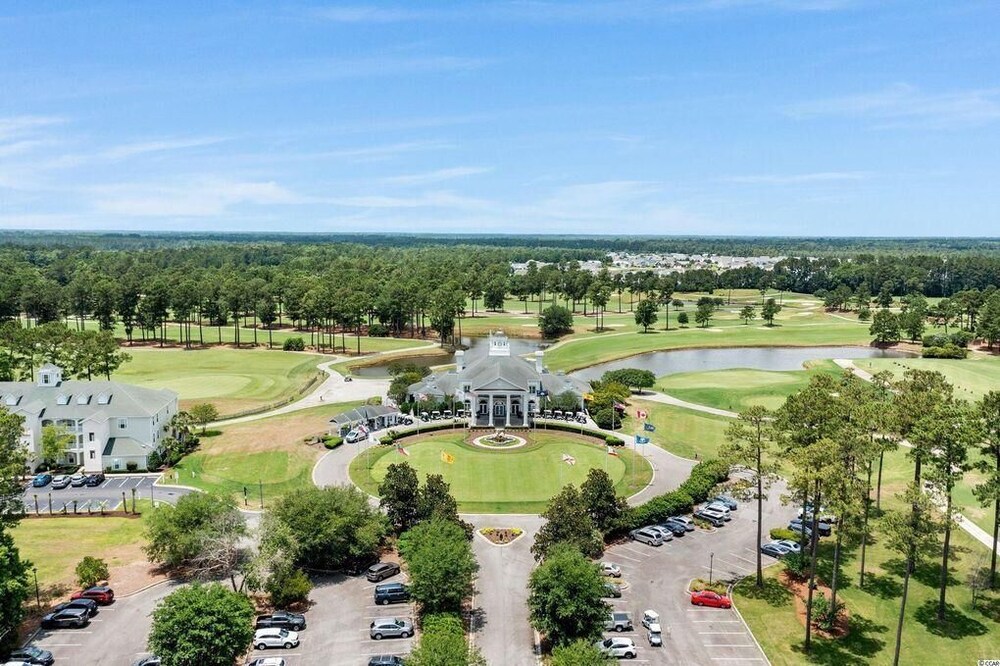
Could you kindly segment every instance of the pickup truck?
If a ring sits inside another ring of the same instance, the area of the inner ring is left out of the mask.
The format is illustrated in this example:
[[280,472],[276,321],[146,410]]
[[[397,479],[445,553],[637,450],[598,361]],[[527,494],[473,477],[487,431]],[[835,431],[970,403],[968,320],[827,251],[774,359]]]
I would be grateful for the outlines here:
[[284,611],[277,611],[269,615],[258,616],[255,625],[255,629],[272,628],[281,628],[293,631],[300,631],[306,628],[306,621],[303,615]]

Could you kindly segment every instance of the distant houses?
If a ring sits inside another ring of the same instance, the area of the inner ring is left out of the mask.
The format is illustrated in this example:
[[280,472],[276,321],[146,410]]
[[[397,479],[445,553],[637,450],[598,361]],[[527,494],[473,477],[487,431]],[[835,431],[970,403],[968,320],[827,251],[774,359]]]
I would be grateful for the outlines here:
[[174,391],[145,388],[113,381],[62,380],[62,368],[49,364],[40,368],[37,382],[0,382],[0,404],[7,410],[24,418],[22,441],[28,452],[30,469],[35,469],[42,460],[42,430],[47,426],[58,426],[71,438],[59,462],[65,464],[82,466],[85,472],[128,469],[130,462],[137,469],[146,469],[149,454],[162,449],[162,442],[170,433],[170,421],[178,410],[178,396]]

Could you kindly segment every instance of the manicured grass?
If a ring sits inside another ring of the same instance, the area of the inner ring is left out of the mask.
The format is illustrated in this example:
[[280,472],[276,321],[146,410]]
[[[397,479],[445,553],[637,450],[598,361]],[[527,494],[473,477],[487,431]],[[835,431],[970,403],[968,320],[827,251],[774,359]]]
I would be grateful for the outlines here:
[[670,395],[686,401],[736,412],[740,412],[751,406],[762,406],[773,410],[781,406],[789,396],[805,388],[813,376],[820,374],[841,375],[844,371],[830,360],[810,362],[804,371],[767,371],[748,369],[739,369],[705,372],[679,373],[666,376],[659,379],[655,388]]
[[[851,632],[839,640],[815,639],[811,655],[803,654],[804,625],[796,618],[792,596],[776,579],[780,565],[767,569],[765,592],[754,592],[752,576],[736,586],[735,603],[774,665],[811,663],[832,664],[891,664],[902,583],[903,559],[885,546],[885,542],[876,535],[876,542],[869,546],[866,558],[866,588],[858,589],[859,551],[849,551],[843,561],[838,598],[844,601],[851,619]],[[994,594],[980,601],[980,610],[971,608],[971,593],[966,583],[970,569],[988,564],[988,550],[959,529],[952,532],[952,553],[948,594],[949,611],[943,624],[938,624],[935,617],[940,569],[940,553],[923,561],[911,578],[906,609],[900,662],[904,664],[937,664],[974,663],[979,659],[995,658],[1000,639],[1000,595]],[[826,539],[821,547],[820,578],[828,584],[832,571],[832,540]],[[883,497],[883,506],[898,506],[896,499]]]
[[[37,569],[39,585],[43,596],[57,596],[75,587],[75,567],[83,557],[88,555],[103,558],[112,568],[146,560],[141,548],[143,542],[143,518],[105,517],[65,517],[24,519],[11,531],[22,558],[29,560]],[[150,509],[149,501],[141,500],[136,505],[140,513]]]
[[360,403],[342,403],[326,405],[260,420],[224,426],[219,436],[202,438],[200,447],[167,473],[165,481],[236,496],[242,504],[246,488],[249,506],[259,508],[261,489],[264,496],[264,504],[290,490],[310,486],[312,466],[325,450],[320,446],[309,446],[302,442],[305,437],[327,432],[329,418]]
[[648,419],[656,428],[656,432],[644,432],[642,422],[634,417],[635,409],[628,410],[634,416],[626,421],[625,432],[632,434],[641,434],[650,437],[651,443],[682,457],[704,459],[716,456],[719,446],[725,442],[725,431],[732,420],[727,418],[656,402],[634,398],[631,402],[635,408],[641,408],[649,413]]
[[[548,499],[568,484],[580,485],[591,468],[605,469],[616,485],[617,492],[625,497],[647,485],[652,476],[652,469],[646,461],[633,455],[631,451],[619,449],[619,457],[609,456],[603,443],[568,433],[549,433],[534,430],[529,437],[529,444],[519,449],[490,451],[465,443],[466,431],[458,430],[401,440],[408,456],[398,453],[394,447],[379,447],[356,457],[350,467],[351,479],[369,494],[375,495],[389,465],[396,462],[408,462],[423,477],[429,474],[441,474],[450,485],[461,511],[472,513],[538,513],[544,510]],[[453,455],[456,461],[451,465],[442,460],[442,452]],[[565,453],[577,461],[572,466],[561,460]]]
[[[871,340],[867,325],[850,320],[849,314],[845,320],[820,311],[803,310],[799,313],[781,314],[774,327],[762,326],[758,320],[747,326],[730,314],[713,321],[708,328],[692,327],[681,329],[674,327],[669,331],[658,329],[644,334],[635,330],[635,324],[620,331],[590,336],[574,336],[546,351],[546,363],[553,369],[571,370],[651,351],[690,347],[781,346],[868,345]],[[795,317],[804,313],[809,317]]]
[[218,348],[194,350],[135,348],[128,351],[134,359],[112,376],[116,380],[147,387],[172,389],[180,395],[182,410],[200,402],[209,402],[215,405],[222,416],[243,410],[265,406],[299,394],[313,378],[321,374],[315,365],[329,358],[321,355],[263,350],[241,350]]
[[896,377],[901,377],[906,369],[917,369],[941,372],[956,388],[956,397],[972,401],[980,399],[987,391],[1000,390],[1000,357],[992,357],[976,354],[966,359],[958,360],[913,358],[911,359],[861,359],[854,361],[857,366],[869,372],[876,372],[889,369]]

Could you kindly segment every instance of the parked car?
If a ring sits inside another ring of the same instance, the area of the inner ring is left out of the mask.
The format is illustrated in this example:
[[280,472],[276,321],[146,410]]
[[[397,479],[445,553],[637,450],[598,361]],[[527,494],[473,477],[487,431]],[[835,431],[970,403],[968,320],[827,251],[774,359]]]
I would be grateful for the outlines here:
[[275,627],[270,628],[256,629],[254,636],[253,645],[259,650],[273,647],[278,648],[290,649],[299,645],[299,638],[297,632]]
[[32,486],[38,488],[47,486],[51,482],[53,478],[51,474],[45,473],[41,473],[35,475],[32,481]]
[[54,663],[54,655],[49,651],[33,646],[28,646],[13,651],[8,657],[8,661],[20,662],[24,662],[35,665],[50,666]]
[[647,610],[643,612],[642,626],[648,630],[647,638],[651,646],[657,647],[662,646],[662,632],[659,614],[653,610]]
[[344,438],[345,443],[355,443],[361,441],[365,439],[365,435],[361,432],[354,430],[350,430]]
[[388,583],[375,586],[374,593],[374,603],[382,605],[387,605],[393,603],[402,603],[408,601],[410,597],[409,590],[407,586],[401,583]]
[[70,476],[61,474],[53,477],[52,480],[52,489],[63,489],[69,486],[71,482]]
[[648,525],[641,529],[645,529],[659,533],[661,537],[664,542],[668,542],[673,540],[672,532],[668,529],[657,525]]
[[278,610],[271,614],[258,616],[255,625],[255,629],[270,628],[282,628],[298,632],[306,629],[306,619],[303,615],[282,610]]
[[402,657],[394,655],[373,655],[368,662],[368,666],[403,666],[404,662]]
[[725,521],[718,512],[711,511],[703,509],[695,512],[694,516],[709,523],[715,527],[722,527]]
[[632,530],[629,534],[631,539],[652,546],[661,546],[663,542],[662,534],[658,531],[649,530],[645,528]]
[[95,586],[84,590],[76,592],[71,595],[71,600],[82,599],[91,599],[100,605],[108,605],[114,602],[114,593],[113,589],[107,586]]
[[780,559],[789,553],[790,551],[776,542],[768,542],[770,543],[763,544],[760,549],[762,553],[771,557]]
[[656,526],[664,530],[674,537],[681,537],[685,536],[687,531],[685,525],[670,521],[666,521]]
[[619,637],[614,637],[595,642],[595,646],[605,655],[614,657],[635,658],[637,654],[637,649],[634,642],[631,638]]
[[780,540],[776,541],[776,543],[786,548],[792,553],[801,553],[801,544],[797,541],[789,540],[785,540]]
[[411,620],[404,618],[379,618],[370,623],[370,637],[376,640],[380,640],[386,637],[394,637],[407,638],[413,635],[413,626]]
[[731,512],[725,505],[717,502],[713,502],[706,505],[702,510],[714,511],[720,514],[725,521],[731,521]]
[[608,576],[616,578],[620,578],[623,575],[620,568],[617,564],[609,562],[601,562],[599,566],[601,572],[604,576]]
[[105,482],[106,478],[104,472],[99,472],[87,475],[85,485],[89,487],[95,487],[99,486]]
[[[832,533],[832,524],[819,521],[816,525],[816,530],[820,536],[830,536]],[[795,518],[789,524],[789,529],[795,529],[792,525],[803,525],[807,527],[811,530],[813,526],[812,520],[804,521],[800,518]]]
[[721,608],[731,608],[731,600],[726,596],[722,595],[710,590],[704,590],[692,593],[691,598],[691,604],[698,606],[707,606]]
[[286,666],[286,662],[284,658],[280,657],[261,657],[248,662],[246,666]]
[[366,579],[371,582],[378,582],[400,573],[401,570],[399,564],[390,562],[380,562],[369,567],[366,572]]
[[86,475],[80,473],[76,473],[70,477],[70,485],[73,487],[82,487],[85,483],[86,479]]
[[158,656],[154,655],[148,655],[132,662],[132,666],[161,666],[161,660]]
[[685,527],[686,531],[693,531],[695,527],[694,521],[690,518],[686,516],[672,516],[665,521],[679,524]]
[[708,500],[709,503],[719,503],[723,505],[729,510],[734,511],[738,509],[738,502],[734,499],[725,495],[718,495]]
[[620,598],[622,595],[622,591],[620,585],[612,583],[605,583],[604,587],[604,591],[602,596],[605,598]]
[[618,632],[633,631],[633,623],[630,615],[626,612],[619,612],[610,612],[605,623],[605,630]]
[[801,534],[805,536],[806,540],[811,540],[812,536],[812,530],[808,527],[802,524],[801,521],[789,523],[787,528],[791,531]]
[[30,662],[19,660],[8,661],[4,662],[1,666],[32,666]]
[[80,608],[70,608],[59,611],[49,613],[42,618],[41,625],[44,628],[57,628],[66,627],[81,628],[89,624],[90,618],[88,610]]
[[70,601],[61,603],[52,608],[50,612],[55,612],[63,610],[67,608],[83,608],[88,611],[88,615],[92,617],[98,613],[98,603],[92,599],[84,598],[80,598]]

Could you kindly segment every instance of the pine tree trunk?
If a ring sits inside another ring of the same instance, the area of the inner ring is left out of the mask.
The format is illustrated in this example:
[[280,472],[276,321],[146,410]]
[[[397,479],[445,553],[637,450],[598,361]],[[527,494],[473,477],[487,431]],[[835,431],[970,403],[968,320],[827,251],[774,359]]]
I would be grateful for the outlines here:
[[949,483],[947,490],[944,542],[943,546],[942,567],[940,577],[939,599],[937,613],[937,619],[939,623],[944,621],[945,613],[946,597],[948,577],[948,563],[950,546],[951,524],[952,496],[951,483]]
[[867,491],[865,499],[863,521],[862,537],[860,561],[860,565],[859,588],[864,589],[866,551],[868,535],[868,525],[871,502],[871,481],[872,467],[870,462],[868,468],[866,487]]
[[816,563],[817,557],[818,533],[817,529],[819,509],[821,498],[819,490],[819,483],[818,479],[815,483],[814,504],[812,513],[813,517],[811,539],[811,550],[806,609],[806,631],[804,648],[807,653],[811,651],[811,638],[812,604],[814,592]]
[[879,464],[877,478],[876,503],[876,507],[877,511],[880,511],[880,501],[883,465],[884,451],[881,451],[879,458]]
[[842,540],[843,519],[842,515],[838,517],[837,526],[837,536],[835,545],[833,567],[831,579],[831,601],[830,605],[831,613],[830,621],[827,626],[832,629],[835,623],[837,614],[835,613],[838,587],[840,560]]
[[[756,459],[757,464],[756,468],[757,478],[757,542],[759,545],[762,541],[762,505],[763,501],[762,490],[762,480],[760,471],[761,465],[761,449],[759,444],[756,450]],[[756,560],[756,585],[759,589],[763,587],[762,564],[762,553],[758,546]]]
[[907,560],[907,565],[905,569],[903,588],[901,598],[900,612],[897,625],[896,638],[895,644],[893,666],[898,666],[899,662],[902,632],[905,615],[905,609],[907,598],[910,573],[912,568],[911,564],[913,557],[911,548],[911,553]]

